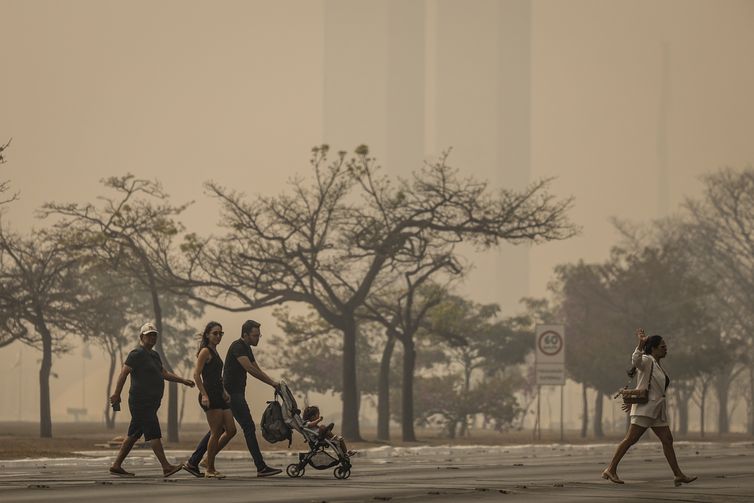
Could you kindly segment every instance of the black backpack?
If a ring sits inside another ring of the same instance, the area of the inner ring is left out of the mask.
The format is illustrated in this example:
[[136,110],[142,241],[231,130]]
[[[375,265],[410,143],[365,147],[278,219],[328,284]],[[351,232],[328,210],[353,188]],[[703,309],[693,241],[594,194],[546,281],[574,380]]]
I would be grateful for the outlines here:
[[292,430],[290,426],[286,424],[283,417],[283,413],[281,405],[276,399],[272,401],[267,401],[268,405],[262,416],[261,428],[262,434],[265,440],[271,443],[274,443],[288,439],[288,447],[290,447],[292,440]]

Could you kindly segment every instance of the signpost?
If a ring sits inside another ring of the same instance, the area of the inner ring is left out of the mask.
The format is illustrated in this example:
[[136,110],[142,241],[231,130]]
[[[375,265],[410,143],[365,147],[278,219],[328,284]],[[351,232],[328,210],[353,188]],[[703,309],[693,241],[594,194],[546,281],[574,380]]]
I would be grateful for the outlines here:
[[541,407],[541,385],[561,386],[560,414],[561,424],[561,443],[564,439],[563,396],[563,388],[565,384],[565,337],[563,325],[537,325],[535,332],[535,373],[537,389],[537,413],[535,427],[535,438],[541,439],[540,411]]

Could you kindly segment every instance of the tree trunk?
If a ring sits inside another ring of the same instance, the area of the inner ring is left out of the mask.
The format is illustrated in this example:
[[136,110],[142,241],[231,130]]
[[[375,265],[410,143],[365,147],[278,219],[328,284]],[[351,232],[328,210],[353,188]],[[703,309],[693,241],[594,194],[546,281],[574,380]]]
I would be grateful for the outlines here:
[[449,420],[447,426],[448,438],[451,439],[455,439],[456,436],[457,422],[456,420]]
[[687,435],[688,431],[688,421],[689,417],[688,404],[688,399],[680,399],[683,398],[679,396],[679,400],[677,401],[678,419],[679,417],[678,428],[678,433],[682,435]]
[[747,419],[747,431],[749,435],[754,435],[754,366],[751,366],[748,368],[749,372],[749,407]]
[[[155,326],[160,335],[159,336],[155,349],[159,354],[165,369],[172,372],[172,367],[163,349],[162,340],[165,336],[163,329],[163,318],[157,282],[155,276],[148,259],[139,249],[133,249],[139,255],[147,277],[153,308]],[[173,382],[168,382],[168,407],[167,442],[179,442],[178,425],[178,394],[177,383]]]
[[464,369],[464,391],[466,395],[468,395],[470,391],[471,381],[471,374],[470,363],[467,362]]
[[378,382],[378,401],[377,440],[390,441],[390,405],[389,401],[390,389],[390,365],[395,343],[395,337],[389,335],[383,351],[380,366]]
[[52,361],[52,336],[44,325],[38,329],[42,339],[42,359],[39,372],[40,396],[40,437],[45,438],[52,438],[52,427],[50,401],[50,380]]
[[469,435],[468,430],[468,417],[464,417],[466,418],[462,418],[459,422],[458,429],[458,436],[459,438],[466,437]]
[[726,368],[716,377],[714,385],[718,401],[718,434],[725,434],[729,432],[728,403],[728,397],[730,385],[731,384],[730,375]]
[[707,384],[706,382],[702,384],[702,389],[700,395],[700,435],[703,439],[705,435],[705,422],[706,402]]
[[[405,442],[415,442],[416,438],[414,428],[414,405],[413,392],[414,374],[416,359],[415,345],[412,337],[407,337],[402,340],[404,352],[403,357],[401,405],[402,415],[401,419],[402,433],[402,440]],[[454,427],[453,433],[455,433],[455,424]]]
[[168,382],[168,442],[179,442],[178,413],[178,392],[177,383],[173,382]]
[[688,435],[689,408],[689,403],[694,392],[696,380],[692,380],[690,381],[684,381],[677,384],[674,394],[678,416],[678,433],[682,435]]
[[179,426],[182,426],[183,419],[184,417],[185,407],[185,403],[187,387],[186,388],[185,386],[181,388],[181,401],[180,410],[179,414],[178,421]]
[[343,328],[343,354],[342,377],[342,434],[347,440],[354,441],[362,441],[360,434],[359,421],[359,412],[358,405],[359,401],[358,392],[356,368],[356,352],[357,326],[352,317]]
[[[471,375],[472,371],[470,358],[465,358],[464,367],[464,400],[466,400],[470,392],[471,382]],[[469,417],[465,414],[460,420],[458,436],[461,437],[465,437],[469,436]]]
[[603,393],[597,390],[595,401],[595,405],[593,427],[594,434],[596,438],[603,438],[604,434],[602,426],[603,406],[603,401],[604,397]]
[[113,410],[109,403],[109,398],[112,393],[112,385],[114,377],[116,358],[116,354],[112,353],[110,355],[110,363],[108,373],[108,380],[106,390],[107,398],[104,413],[107,430],[113,430],[115,427],[115,421],[116,411]]
[[582,383],[582,421],[581,432],[580,434],[581,438],[586,438],[588,431],[588,410],[587,389],[587,385],[584,383]]

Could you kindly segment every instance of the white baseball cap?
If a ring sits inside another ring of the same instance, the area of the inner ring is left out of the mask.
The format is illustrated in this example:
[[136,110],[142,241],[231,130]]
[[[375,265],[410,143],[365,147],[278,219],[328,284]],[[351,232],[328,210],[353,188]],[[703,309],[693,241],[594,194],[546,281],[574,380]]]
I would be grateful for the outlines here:
[[140,330],[140,334],[143,335],[149,333],[154,333],[158,335],[159,335],[159,333],[156,328],[153,324],[148,322],[148,323],[143,324]]

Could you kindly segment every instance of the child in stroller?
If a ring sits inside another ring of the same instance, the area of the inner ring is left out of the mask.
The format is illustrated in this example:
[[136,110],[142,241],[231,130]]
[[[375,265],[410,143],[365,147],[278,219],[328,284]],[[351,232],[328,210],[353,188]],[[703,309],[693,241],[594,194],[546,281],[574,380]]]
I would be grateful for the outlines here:
[[306,407],[303,412],[303,419],[305,422],[305,427],[311,429],[319,431],[320,434],[339,443],[342,452],[346,453],[348,457],[355,455],[357,451],[348,450],[344,440],[342,436],[336,436],[331,432],[334,422],[327,426],[320,424],[322,420],[320,413],[319,407],[315,405],[311,405]]
[[302,435],[307,443],[310,451],[299,453],[299,462],[288,465],[286,472],[289,477],[303,477],[307,464],[318,470],[322,470],[334,467],[334,475],[336,479],[346,479],[350,477],[351,471],[351,464],[349,454],[342,439],[338,440],[332,433],[334,423],[324,426],[319,425],[316,416],[312,422],[304,420],[301,416],[295,400],[285,381],[281,381],[279,388],[276,392],[282,399],[282,409],[284,422]]

